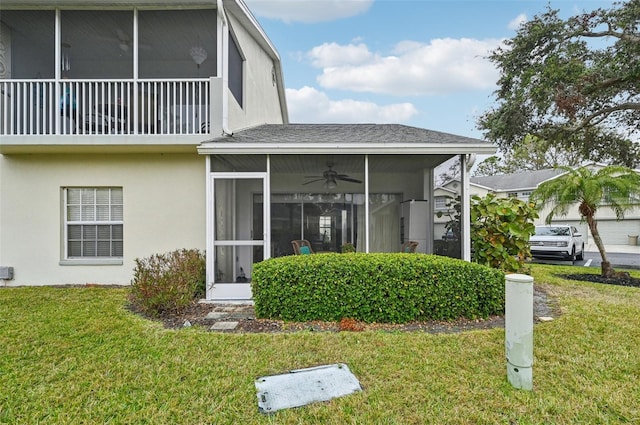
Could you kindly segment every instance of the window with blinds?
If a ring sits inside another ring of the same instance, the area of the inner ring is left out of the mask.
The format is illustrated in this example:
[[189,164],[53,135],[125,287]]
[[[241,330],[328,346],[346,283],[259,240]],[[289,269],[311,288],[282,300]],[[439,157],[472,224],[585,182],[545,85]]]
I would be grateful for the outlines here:
[[98,188],[65,188],[65,207],[66,259],[83,258],[123,258],[123,199],[122,188],[114,187],[102,187]]
[[444,196],[436,196],[435,199],[435,209],[438,210],[446,210],[448,207],[447,202],[448,198]]

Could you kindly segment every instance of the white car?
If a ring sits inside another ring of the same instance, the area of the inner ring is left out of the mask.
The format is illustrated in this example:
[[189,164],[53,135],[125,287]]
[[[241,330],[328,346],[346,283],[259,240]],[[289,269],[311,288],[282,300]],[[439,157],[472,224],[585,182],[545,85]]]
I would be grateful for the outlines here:
[[551,225],[547,226],[535,226],[535,234],[531,236],[529,241],[532,257],[537,258],[559,258],[567,259],[572,261],[584,259],[584,241],[582,236],[574,226],[566,225]]

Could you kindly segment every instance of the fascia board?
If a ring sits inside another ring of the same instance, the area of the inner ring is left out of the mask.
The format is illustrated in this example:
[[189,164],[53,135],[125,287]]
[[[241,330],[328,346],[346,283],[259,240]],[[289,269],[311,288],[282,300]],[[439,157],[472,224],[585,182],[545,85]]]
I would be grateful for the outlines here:
[[505,193],[523,191],[533,191],[538,188],[535,186],[533,187],[527,187],[511,188],[507,189],[499,188],[491,188],[491,190],[496,192],[497,193]]
[[439,191],[447,192],[451,194],[457,194],[457,192],[453,190],[440,186],[435,188],[434,187],[434,192]]
[[448,154],[455,155],[471,153],[484,154],[491,154],[496,152],[496,147],[484,144],[451,144],[441,145],[437,144],[393,143],[374,144],[368,143],[288,143],[284,144],[270,143],[206,143],[198,146],[198,152],[202,154],[331,154],[341,153],[346,154]]
[[541,181],[537,183],[536,188],[540,185],[542,184],[556,179],[569,173],[566,171],[563,172],[547,179]]
[[474,186],[488,191],[493,191],[496,190],[492,188],[487,186],[476,183],[470,182],[469,184],[470,186]]

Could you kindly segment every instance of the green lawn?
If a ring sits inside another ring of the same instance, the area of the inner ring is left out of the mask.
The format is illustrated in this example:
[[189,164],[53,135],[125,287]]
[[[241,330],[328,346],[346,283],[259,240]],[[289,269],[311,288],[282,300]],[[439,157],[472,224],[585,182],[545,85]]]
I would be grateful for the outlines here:
[[[0,423],[23,424],[101,424],[105,423],[154,424],[415,424],[430,423],[513,424],[640,423],[640,289],[563,281],[551,273],[588,270],[568,267],[534,265],[534,279],[557,297],[563,314],[556,321],[535,325],[534,392],[515,390],[506,381],[503,328],[447,335],[372,332],[259,334],[212,334],[201,329],[165,330],[160,324],[143,319],[125,310],[126,290],[109,288],[0,288]],[[258,413],[254,379],[259,376],[334,362],[345,362],[360,381],[365,391],[329,402],[282,411],[268,417]]]

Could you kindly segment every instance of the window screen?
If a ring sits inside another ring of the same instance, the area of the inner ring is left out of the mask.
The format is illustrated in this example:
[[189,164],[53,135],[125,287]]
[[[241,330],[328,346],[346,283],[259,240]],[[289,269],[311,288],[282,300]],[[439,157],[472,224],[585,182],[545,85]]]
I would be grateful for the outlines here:
[[229,77],[228,79],[229,89],[240,106],[243,107],[243,59],[239,49],[234,38],[230,35],[229,40]]

